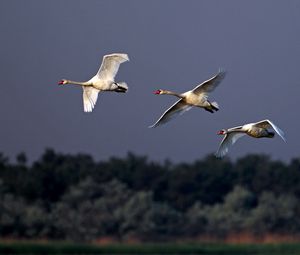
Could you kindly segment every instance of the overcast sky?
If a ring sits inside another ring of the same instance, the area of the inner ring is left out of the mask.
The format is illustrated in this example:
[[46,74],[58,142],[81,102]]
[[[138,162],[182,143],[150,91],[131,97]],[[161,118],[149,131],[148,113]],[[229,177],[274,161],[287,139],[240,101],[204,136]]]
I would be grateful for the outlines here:
[[[31,0],[23,1],[1,0],[0,5],[0,81],[1,85],[0,102],[1,131],[0,136],[0,151],[13,159],[18,152],[25,151],[31,160],[37,159],[47,147],[66,153],[89,153],[97,160],[107,159],[112,156],[123,157],[130,151],[139,155],[147,155],[152,160],[170,159],[175,162],[190,162],[215,152],[222,137],[215,134],[218,130],[268,118],[285,131],[287,139],[285,144],[278,136],[273,139],[252,139],[244,136],[230,151],[228,156],[234,159],[250,153],[260,153],[269,154],[275,159],[289,160],[300,155],[299,129],[300,69],[300,1],[295,0],[285,1],[266,0],[246,1],[235,0],[221,1],[129,0],[112,1],[56,0],[49,1]],[[194,109],[163,126],[153,129],[147,128],[177,99],[170,96],[153,96],[153,90],[161,88],[182,92],[187,91],[216,73],[220,66],[229,72],[219,87],[210,95],[210,99],[219,103],[221,110],[213,114],[200,109]],[[116,80],[128,82],[129,90],[128,94],[106,93],[100,95],[93,113],[84,113],[82,103],[82,89],[75,86],[58,86],[57,82],[63,78],[82,81],[89,79],[98,71],[103,55],[116,52],[128,53],[131,61],[121,65]]]

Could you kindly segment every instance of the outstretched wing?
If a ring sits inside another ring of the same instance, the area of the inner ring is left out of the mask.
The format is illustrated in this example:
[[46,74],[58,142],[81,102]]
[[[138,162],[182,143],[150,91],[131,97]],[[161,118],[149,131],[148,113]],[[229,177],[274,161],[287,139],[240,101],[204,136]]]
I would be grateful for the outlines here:
[[263,120],[258,122],[254,124],[254,126],[262,128],[268,128],[272,127],[281,138],[286,142],[286,139],[283,131],[272,122],[270,120],[266,119],[267,120]]
[[103,58],[102,63],[96,75],[99,79],[110,80],[114,80],[114,78],[116,74],[118,71],[120,64],[124,62],[129,61],[129,58],[127,54],[123,54],[115,53],[116,54],[105,55]]
[[163,124],[167,122],[175,117],[179,114],[182,114],[192,108],[192,106],[190,106],[184,103],[182,99],[180,99],[162,114],[162,115],[156,122],[156,123],[151,126],[149,126],[149,128],[153,128]]
[[226,72],[224,70],[220,69],[218,73],[219,74],[217,74],[208,80],[205,81],[196,87],[192,90],[195,94],[207,94],[213,91],[221,82],[225,77],[226,76]]
[[99,90],[95,88],[87,86],[82,86],[83,90],[83,100],[84,112],[92,112],[93,109],[97,101]]
[[233,133],[226,134],[221,143],[216,153],[215,154],[216,157],[220,158],[226,155],[227,154],[229,149],[237,140],[245,135],[245,133],[241,132],[231,132]]

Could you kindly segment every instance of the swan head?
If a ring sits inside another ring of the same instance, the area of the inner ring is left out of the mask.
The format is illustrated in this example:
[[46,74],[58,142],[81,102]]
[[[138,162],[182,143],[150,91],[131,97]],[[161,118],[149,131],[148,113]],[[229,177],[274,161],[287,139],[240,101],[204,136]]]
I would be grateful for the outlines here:
[[223,129],[217,132],[219,133],[216,134],[220,135],[224,135],[227,134],[227,131],[224,129]]
[[163,94],[163,90],[159,89],[153,92],[153,93],[157,95]]
[[63,79],[59,81],[58,84],[59,85],[63,85],[67,84],[67,80]]

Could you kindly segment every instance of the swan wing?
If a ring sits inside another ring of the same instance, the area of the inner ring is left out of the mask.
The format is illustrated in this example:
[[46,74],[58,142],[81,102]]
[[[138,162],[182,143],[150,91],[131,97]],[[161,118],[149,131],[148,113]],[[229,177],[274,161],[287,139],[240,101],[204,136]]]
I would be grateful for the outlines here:
[[105,55],[103,58],[102,63],[96,75],[97,78],[99,79],[110,80],[114,80],[114,78],[116,74],[118,71],[120,64],[124,62],[129,61],[129,58],[127,54],[126,54],[114,53],[116,54]]
[[247,134],[243,133],[244,132],[232,132],[227,134],[226,134],[221,143],[216,153],[215,154],[216,157],[220,158],[224,156],[228,153],[229,149],[237,140]]
[[158,126],[164,124],[175,117],[180,114],[182,114],[192,108],[193,107],[188,105],[181,99],[176,102],[162,114],[160,118],[151,126],[149,126],[149,128],[153,128]]
[[205,81],[197,86],[192,90],[195,94],[199,95],[200,94],[207,94],[213,91],[221,82],[225,77],[227,72],[221,69],[220,69],[218,73],[219,74],[217,74],[208,80]]
[[254,123],[254,126],[262,128],[270,128],[270,127],[274,129],[279,136],[286,142],[286,140],[284,132],[271,121],[267,119],[265,120],[263,120],[256,123]]
[[92,87],[82,86],[83,90],[83,100],[84,112],[92,112],[93,108],[94,108],[97,101],[99,90],[95,88]]

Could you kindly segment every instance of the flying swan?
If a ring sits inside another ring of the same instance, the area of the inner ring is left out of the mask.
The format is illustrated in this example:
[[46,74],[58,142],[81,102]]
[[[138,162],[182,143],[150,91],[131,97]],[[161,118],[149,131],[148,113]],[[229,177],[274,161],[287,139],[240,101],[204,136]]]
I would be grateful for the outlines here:
[[160,89],[155,91],[154,94],[159,95],[172,95],[181,98],[161,115],[162,116],[149,128],[154,128],[167,122],[179,114],[182,114],[187,111],[191,109],[193,106],[203,108],[207,111],[214,113],[214,111],[218,111],[219,109],[217,102],[209,102],[208,97],[209,93],[213,91],[221,82],[226,76],[226,72],[222,70],[219,70],[218,74],[200,84],[193,89],[184,93],[180,94],[171,91],[165,90]]
[[218,132],[219,135],[225,135],[215,155],[220,158],[227,154],[230,146],[232,146],[237,140],[245,135],[248,135],[255,138],[272,138],[276,135],[275,134],[274,132],[268,130],[268,128],[273,128],[278,135],[285,141],[286,141],[284,134],[284,132],[272,122],[270,120],[266,119],[255,123],[252,123],[246,124],[242,126],[235,127],[228,129],[223,129]]
[[91,112],[95,106],[98,97],[98,93],[102,91],[111,91],[123,93],[127,92],[128,88],[127,84],[124,82],[115,82],[114,79],[118,71],[120,64],[124,62],[129,61],[128,55],[126,54],[115,53],[113,54],[103,56],[102,63],[96,75],[89,80],[85,82],[80,82],[63,79],[57,84],[61,85],[70,84],[74,84],[82,86],[83,90],[83,100],[84,112]]

